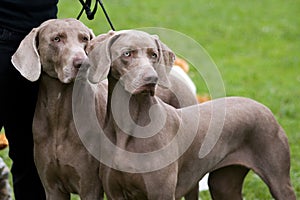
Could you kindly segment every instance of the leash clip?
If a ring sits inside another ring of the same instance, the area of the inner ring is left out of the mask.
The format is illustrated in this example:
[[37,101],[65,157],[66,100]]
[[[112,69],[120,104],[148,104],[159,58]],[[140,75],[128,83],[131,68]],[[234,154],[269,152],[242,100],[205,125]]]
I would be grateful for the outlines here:
[[92,0],[86,0],[86,2],[83,1],[85,0],[79,0],[82,5],[82,9],[79,14],[77,18],[79,20],[84,10],[86,14],[88,19],[91,20],[93,20],[96,12],[97,10],[97,3],[99,3],[106,18],[112,30],[115,31],[115,29],[105,9],[103,2],[100,0],[96,0],[95,3],[93,10],[92,12],[91,9],[91,4]]

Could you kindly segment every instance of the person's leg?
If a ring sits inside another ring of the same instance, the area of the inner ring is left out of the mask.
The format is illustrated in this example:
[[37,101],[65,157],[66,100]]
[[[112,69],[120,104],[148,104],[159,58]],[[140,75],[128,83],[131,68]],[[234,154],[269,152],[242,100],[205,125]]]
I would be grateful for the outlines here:
[[0,92],[1,96],[0,101],[0,112],[2,116],[3,123],[5,130],[5,132],[9,142],[9,155],[13,162],[11,171],[13,176],[13,187],[16,200],[29,200],[27,199],[41,200],[45,200],[45,193],[37,172],[34,162],[33,155],[32,121],[34,113],[38,88],[38,82],[31,82],[22,77],[19,72],[15,69],[11,63],[11,57],[17,48],[20,41],[14,43],[1,40],[1,34],[0,37]]

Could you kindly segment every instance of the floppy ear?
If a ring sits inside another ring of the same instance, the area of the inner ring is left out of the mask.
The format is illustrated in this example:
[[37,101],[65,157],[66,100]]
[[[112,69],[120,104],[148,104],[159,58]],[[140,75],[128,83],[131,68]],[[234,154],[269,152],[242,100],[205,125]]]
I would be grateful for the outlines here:
[[115,34],[115,31],[109,31],[111,32],[101,34],[93,37],[92,40],[90,40],[88,45],[86,49],[86,53],[89,54],[96,46],[97,48],[97,44],[102,42]]
[[114,35],[110,37],[101,42],[97,43],[92,50],[88,54],[90,66],[88,77],[88,80],[92,83],[97,83],[107,78],[110,68],[111,64],[112,64],[110,48],[113,43],[119,36],[120,35]]
[[159,78],[158,83],[159,85],[164,87],[167,88],[171,86],[171,84],[168,78],[168,76],[173,65],[175,60],[175,54],[163,43],[157,38],[156,40],[155,38],[156,43],[157,43],[160,55],[160,58],[159,63],[156,69]]
[[34,28],[21,42],[18,48],[14,54],[13,55],[11,61],[15,68],[27,79],[31,81],[35,81],[38,80],[41,73],[41,66],[40,57],[37,50],[37,40],[39,29],[40,28]]

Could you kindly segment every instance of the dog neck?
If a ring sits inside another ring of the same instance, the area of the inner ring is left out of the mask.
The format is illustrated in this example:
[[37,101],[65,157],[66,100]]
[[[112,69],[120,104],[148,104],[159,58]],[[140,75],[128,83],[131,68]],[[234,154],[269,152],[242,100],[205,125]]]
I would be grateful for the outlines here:
[[[146,126],[151,123],[151,119],[149,115],[150,108],[158,103],[157,98],[149,93],[142,93],[133,95],[128,92],[119,84],[117,79],[115,78],[109,72],[108,79],[108,94],[107,107],[104,130],[106,130],[108,134],[114,133],[112,138],[116,139],[116,144],[119,145],[119,140],[126,141],[130,140],[130,138],[136,134],[137,127],[142,127]],[[120,88],[115,96],[114,90],[119,87]],[[123,144],[122,146],[127,144]],[[126,137],[126,139],[123,138]]]
[[[71,92],[73,88],[73,84],[65,84],[61,83],[58,79],[50,77],[48,74],[43,72],[40,78],[39,89],[39,98],[44,97],[44,99],[43,100],[48,102],[53,105],[54,104],[59,104],[61,99],[62,100],[66,99],[66,97],[63,97],[63,95],[69,96],[68,97],[69,100],[71,97],[72,92]],[[44,104],[46,103],[45,101]]]
[[[62,143],[68,138],[73,137],[73,134],[64,127],[68,127],[73,122],[72,113],[72,96],[73,84],[63,84],[57,79],[52,78],[43,72],[39,80],[39,87],[38,98],[36,104],[33,129],[35,133],[40,133],[42,129],[45,133],[41,134],[35,134],[35,141],[44,140],[44,135],[53,136],[57,142]],[[65,123],[65,126],[60,125]],[[42,124],[42,128],[41,128],[40,124]]]

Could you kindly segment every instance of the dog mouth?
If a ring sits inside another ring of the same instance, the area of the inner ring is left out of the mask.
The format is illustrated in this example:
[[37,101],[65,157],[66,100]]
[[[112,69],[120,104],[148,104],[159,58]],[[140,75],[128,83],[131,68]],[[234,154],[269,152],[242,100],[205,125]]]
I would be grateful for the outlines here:
[[58,79],[63,83],[69,83],[74,82],[79,71],[79,68],[71,67],[70,67],[66,66],[68,67],[64,67],[62,71],[58,73]]
[[155,90],[156,84],[154,83],[148,83],[150,84],[146,84],[141,86],[134,90],[133,94],[135,95],[138,94],[151,94],[149,95],[154,96],[155,92]]

